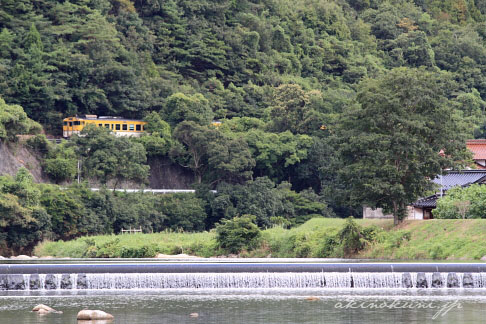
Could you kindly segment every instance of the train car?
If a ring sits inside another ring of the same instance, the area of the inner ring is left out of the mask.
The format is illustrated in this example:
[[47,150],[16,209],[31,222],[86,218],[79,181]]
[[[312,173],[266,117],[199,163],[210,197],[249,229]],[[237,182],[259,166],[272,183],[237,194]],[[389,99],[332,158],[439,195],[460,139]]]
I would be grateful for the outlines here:
[[79,134],[85,127],[91,124],[95,125],[98,127],[104,127],[110,130],[117,136],[132,136],[139,137],[144,134],[146,122],[139,120],[127,119],[120,117],[90,115],[85,115],[81,117],[68,117],[63,120],[63,137],[68,138],[75,134]]

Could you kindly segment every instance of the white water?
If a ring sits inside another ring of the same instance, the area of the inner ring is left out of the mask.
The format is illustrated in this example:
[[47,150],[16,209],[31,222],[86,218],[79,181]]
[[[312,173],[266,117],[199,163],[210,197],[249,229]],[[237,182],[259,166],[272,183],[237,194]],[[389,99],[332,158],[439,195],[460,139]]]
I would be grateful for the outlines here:
[[[402,279],[403,273],[331,273],[270,273],[265,273],[120,273],[86,274],[87,289],[149,289],[212,288],[353,288],[402,288]],[[472,273],[475,288],[481,288],[486,287],[486,273]],[[54,274],[57,290],[61,290],[61,280],[62,274]],[[73,289],[77,289],[78,274],[71,274],[70,279],[72,283]],[[46,274],[39,274],[41,290],[45,290]],[[433,273],[424,273],[429,287],[431,286]],[[448,273],[441,273],[443,288],[447,286],[447,279]],[[29,290],[30,273],[23,275],[27,290]],[[411,273],[412,284],[416,288],[417,273]],[[462,289],[463,273],[456,273]]]

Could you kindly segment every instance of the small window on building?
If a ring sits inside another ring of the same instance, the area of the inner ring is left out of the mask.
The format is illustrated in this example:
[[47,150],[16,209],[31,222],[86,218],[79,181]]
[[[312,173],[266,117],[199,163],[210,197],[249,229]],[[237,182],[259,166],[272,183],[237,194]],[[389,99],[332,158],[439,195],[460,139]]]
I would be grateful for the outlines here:
[[125,130],[126,132],[127,128],[127,125],[125,124],[123,125],[122,126],[122,130]]
[[141,125],[137,124],[136,127],[136,131],[141,131]]
[[116,124],[115,127],[115,128],[117,131],[120,130],[121,126],[120,128],[120,124]]
[[132,131],[134,131],[134,124],[130,124],[129,126],[129,130]]

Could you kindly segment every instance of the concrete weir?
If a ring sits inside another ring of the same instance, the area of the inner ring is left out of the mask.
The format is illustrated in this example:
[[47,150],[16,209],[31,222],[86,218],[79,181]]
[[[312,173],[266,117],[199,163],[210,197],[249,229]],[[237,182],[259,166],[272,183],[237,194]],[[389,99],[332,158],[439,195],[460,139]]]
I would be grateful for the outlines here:
[[64,264],[0,264],[0,290],[61,290],[84,289],[157,289],[180,288],[417,288],[421,289],[440,288],[486,288],[486,264],[474,263],[275,263],[235,261],[235,262],[206,262],[126,263]]

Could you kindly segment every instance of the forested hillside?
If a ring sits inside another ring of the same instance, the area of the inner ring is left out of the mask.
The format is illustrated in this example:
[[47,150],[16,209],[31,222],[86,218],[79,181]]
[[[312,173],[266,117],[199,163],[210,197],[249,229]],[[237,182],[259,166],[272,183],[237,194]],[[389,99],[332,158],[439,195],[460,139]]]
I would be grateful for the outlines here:
[[[424,182],[445,168],[466,162],[464,138],[484,137],[486,130],[486,3],[478,0],[79,0],[1,0],[0,5],[0,98],[0,139],[15,140],[15,134],[7,134],[22,108],[29,118],[41,124],[48,135],[60,136],[62,119],[68,116],[91,114],[146,119],[150,135],[135,140],[113,139],[101,130],[88,130],[89,135],[56,147],[50,146],[41,135],[31,139],[29,145],[43,156],[45,172],[56,182],[69,181],[75,177],[77,160],[83,160],[83,177],[117,184],[125,178],[143,182],[148,173],[147,159],[163,158],[192,171],[199,189],[218,189],[218,193],[205,204],[206,227],[220,219],[248,213],[255,216],[259,226],[285,221],[296,223],[296,215],[314,214],[348,216],[363,204],[384,207],[398,215],[406,205],[431,188]],[[37,129],[29,124],[15,133],[27,133]],[[252,208],[246,199],[253,195],[259,202]]]

